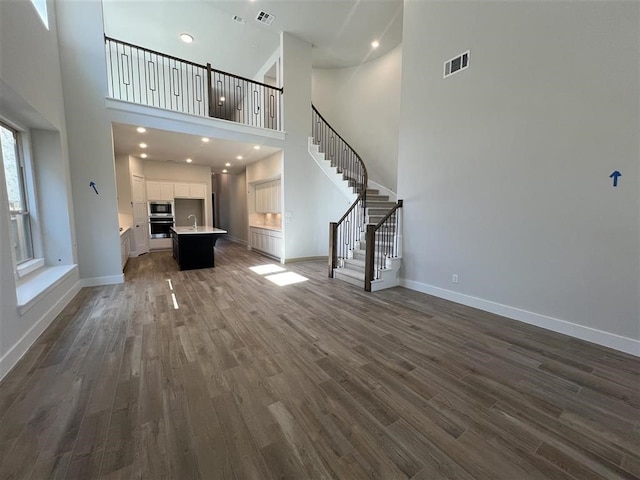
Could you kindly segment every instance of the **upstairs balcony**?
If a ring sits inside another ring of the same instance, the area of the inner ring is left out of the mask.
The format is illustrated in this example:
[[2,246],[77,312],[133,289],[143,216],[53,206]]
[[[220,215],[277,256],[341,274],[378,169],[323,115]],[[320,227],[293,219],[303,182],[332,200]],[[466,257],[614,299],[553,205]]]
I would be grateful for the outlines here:
[[283,89],[229,73],[213,69],[210,64],[202,65],[151,50],[105,36],[105,41],[108,81],[108,96],[113,99],[170,110],[176,112],[225,120],[254,127],[282,131],[282,118],[281,109]]

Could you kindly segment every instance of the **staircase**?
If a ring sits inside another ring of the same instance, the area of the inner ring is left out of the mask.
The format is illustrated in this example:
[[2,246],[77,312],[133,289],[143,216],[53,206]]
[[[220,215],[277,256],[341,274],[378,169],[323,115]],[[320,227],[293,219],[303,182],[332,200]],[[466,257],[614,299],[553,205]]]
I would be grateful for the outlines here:
[[352,204],[340,220],[330,225],[329,276],[363,288],[367,291],[375,291],[399,285],[399,271],[401,263],[401,227],[399,210],[402,206],[402,200],[395,202],[389,200],[389,196],[380,194],[379,190],[368,188],[368,177],[365,165],[357,154],[313,107],[313,136],[309,140],[309,152],[323,170]]
[[[333,277],[351,284],[361,287],[365,286],[365,278],[367,258],[367,243],[366,232],[367,228],[374,228],[396,206],[395,202],[389,201],[388,195],[381,195],[378,190],[366,189],[366,227],[361,237],[356,243],[356,247],[348,251],[347,258],[342,259],[333,270]],[[375,291],[399,285],[399,271],[401,264],[401,256],[385,257],[383,248],[374,249],[374,264],[382,268],[377,268],[370,283],[370,291]],[[390,227],[387,236],[373,242],[379,247],[384,246],[390,249],[395,245],[399,245],[401,240],[399,232],[396,228]]]

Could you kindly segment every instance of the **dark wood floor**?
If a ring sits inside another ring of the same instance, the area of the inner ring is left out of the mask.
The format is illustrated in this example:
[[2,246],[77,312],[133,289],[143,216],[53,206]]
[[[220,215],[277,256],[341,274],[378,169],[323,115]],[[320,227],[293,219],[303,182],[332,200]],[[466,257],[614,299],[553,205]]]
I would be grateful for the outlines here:
[[[0,479],[281,479],[509,479],[640,479],[640,359],[401,288],[370,294],[326,277],[323,261],[286,265],[287,270],[307,277],[309,281],[281,287],[247,268],[270,262],[236,244],[220,241],[216,251],[216,269],[179,272],[168,253],[155,253],[128,261],[125,285],[83,289],[0,385]],[[180,307],[174,310],[172,292]]]

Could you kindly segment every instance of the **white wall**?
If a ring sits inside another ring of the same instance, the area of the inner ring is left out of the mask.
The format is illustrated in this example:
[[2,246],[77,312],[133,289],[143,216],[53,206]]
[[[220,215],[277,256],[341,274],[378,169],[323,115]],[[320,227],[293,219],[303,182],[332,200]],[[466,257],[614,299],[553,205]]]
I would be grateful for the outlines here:
[[246,176],[246,172],[233,175],[227,175],[228,179],[228,197],[221,205],[226,205],[229,212],[228,219],[229,221],[227,230],[230,237],[237,241],[244,243],[248,242],[247,203]]
[[[67,149],[55,11],[52,2],[48,4],[51,29],[45,28],[30,2],[0,2],[0,114],[4,120],[17,124],[30,138],[30,152],[34,165],[33,175],[38,193],[36,227],[41,232],[43,240],[39,249],[48,265],[74,265],[73,225]],[[76,269],[53,289],[35,302],[31,308],[18,315],[16,289],[9,231],[9,215],[4,174],[2,169],[0,175],[0,379],[7,373],[78,290],[78,273]]]
[[[100,2],[57,2],[60,51],[71,171],[80,274],[86,285],[123,282],[120,254],[114,160],[111,124],[106,114],[105,99],[107,88],[103,28]],[[92,181],[97,184],[98,196],[89,185]]]
[[283,166],[283,152],[277,152],[262,160],[246,166],[246,178],[247,184],[279,178],[282,174]]
[[32,219],[32,227],[40,235],[42,242],[41,253],[47,266],[64,265],[71,265],[76,263],[74,242],[73,213],[68,155],[66,151],[66,140],[59,131],[31,129],[30,134],[36,189],[38,194],[37,218]]
[[29,1],[11,2],[1,1],[0,6],[0,46],[2,54],[0,58],[0,77],[20,98],[24,100],[52,127],[59,130],[64,128],[65,117],[61,92],[62,86],[57,39],[56,14],[53,1],[47,2],[49,13],[49,31],[45,28],[35,9]]
[[144,174],[147,180],[162,180],[178,182],[193,182],[206,183],[208,186],[208,194],[210,194],[210,177],[211,169],[209,166],[160,161],[144,160],[143,162]]
[[[640,337],[639,196],[639,73],[640,17],[638,2],[418,2],[406,1],[404,11],[403,61],[398,174],[398,196],[404,199],[404,275],[407,286],[578,336],[640,354],[637,341]],[[470,48],[470,68],[443,81],[443,62]],[[616,189],[609,176],[616,169],[624,174]],[[450,282],[453,274],[459,274],[459,285]]]
[[134,156],[129,156],[129,168],[131,175],[144,176],[144,160]]
[[217,226],[227,231],[227,238],[242,243],[247,243],[248,239],[247,224],[247,201],[246,178],[246,171],[239,174],[217,174],[213,176],[214,188],[218,209]]
[[362,158],[366,166],[370,179],[394,191],[397,183],[397,158],[402,60],[402,46],[400,45],[382,57],[355,67],[338,69],[314,69],[312,79],[312,96],[314,104],[321,114],[330,124],[352,147]]
[[287,33],[282,33],[281,40],[282,64],[281,62],[283,85],[286,93],[283,97],[283,110],[284,128],[287,133],[283,157],[283,173],[282,184],[284,192],[283,227],[285,243],[284,248],[285,261],[303,258],[326,256],[328,251],[328,226],[330,221],[337,221],[346,209],[343,198],[335,186],[314,161],[308,150],[308,138],[311,132],[311,45]]
[[228,230],[223,225],[228,226],[230,222],[230,212],[228,206],[228,200],[229,196],[228,187],[228,174],[214,174],[212,177],[213,192],[215,193],[216,209],[216,227]]

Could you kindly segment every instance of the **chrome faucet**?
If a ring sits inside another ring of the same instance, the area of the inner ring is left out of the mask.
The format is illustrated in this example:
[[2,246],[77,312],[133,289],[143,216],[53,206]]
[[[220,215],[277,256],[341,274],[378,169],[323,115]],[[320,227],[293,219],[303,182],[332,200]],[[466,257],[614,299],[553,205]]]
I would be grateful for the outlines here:
[[197,217],[193,214],[189,214],[191,215],[188,215],[187,219],[190,219],[192,216],[194,220],[193,227],[195,229],[197,229]]

